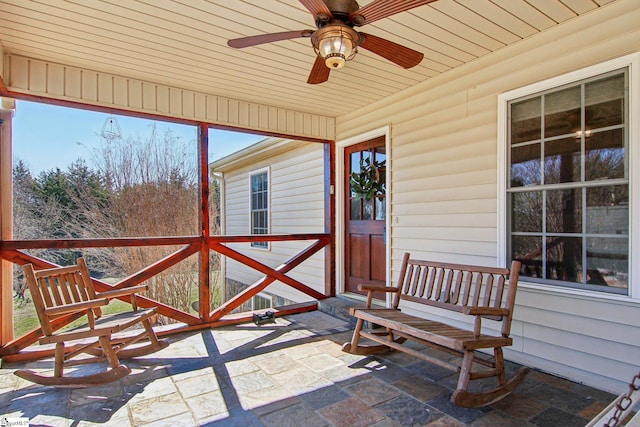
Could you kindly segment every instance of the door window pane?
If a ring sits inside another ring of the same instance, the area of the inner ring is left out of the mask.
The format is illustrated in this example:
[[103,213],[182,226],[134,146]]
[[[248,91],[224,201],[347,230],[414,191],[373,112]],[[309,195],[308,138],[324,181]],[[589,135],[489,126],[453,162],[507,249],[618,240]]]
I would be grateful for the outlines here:
[[350,155],[349,175],[350,215],[350,220],[385,220],[386,212],[386,155],[384,147],[376,147],[355,152]]
[[373,218],[373,206],[374,208],[373,200],[375,199],[363,199],[362,202],[363,206],[362,215],[362,219],[365,220],[372,220]]
[[381,221],[386,220],[386,202],[384,197],[379,197],[375,199],[375,220],[379,220]]

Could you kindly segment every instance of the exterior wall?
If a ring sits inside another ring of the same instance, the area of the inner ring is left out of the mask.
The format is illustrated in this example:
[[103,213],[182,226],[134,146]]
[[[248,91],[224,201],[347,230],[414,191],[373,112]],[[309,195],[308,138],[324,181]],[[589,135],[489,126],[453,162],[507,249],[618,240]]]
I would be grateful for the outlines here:
[[[337,119],[337,143],[389,124],[391,128],[391,199],[392,280],[396,280],[403,252],[408,251],[418,258],[474,264],[497,265],[505,255],[499,253],[499,218],[498,145],[498,95],[516,88],[625,55],[640,51],[640,9],[636,0],[621,0],[594,13],[590,13],[423,83],[384,101]],[[523,283],[518,292],[513,329],[514,345],[506,354],[510,359],[617,393],[626,390],[628,381],[637,373],[640,356],[640,301],[598,297],[546,290]],[[427,308],[407,307],[408,311],[426,314]],[[636,150],[640,141],[630,141]],[[436,310],[436,316],[449,316]]]
[[[249,173],[269,166],[270,234],[324,233],[324,176],[323,143],[293,143],[292,149],[269,156],[261,155],[247,156],[241,164],[235,164],[227,170],[225,166],[213,164],[214,171],[223,171],[224,177],[225,234],[250,235],[250,224]],[[313,243],[312,241],[300,242],[270,242],[270,249],[253,248],[247,243],[229,246],[272,267],[276,267]],[[324,292],[324,251],[320,251],[287,275],[320,292]],[[263,277],[262,274],[232,260],[226,260],[226,277],[248,285]],[[280,282],[274,282],[263,291],[296,302],[310,301],[310,297]]]
[[104,73],[46,62],[17,55],[2,55],[0,62],[0,75],[10,91],[99,106],[190,120],[204,121],[215,124],[278,134],[333,140],[335,133],[335,119],[331,117],[316,115],[221,97],[118,76]]

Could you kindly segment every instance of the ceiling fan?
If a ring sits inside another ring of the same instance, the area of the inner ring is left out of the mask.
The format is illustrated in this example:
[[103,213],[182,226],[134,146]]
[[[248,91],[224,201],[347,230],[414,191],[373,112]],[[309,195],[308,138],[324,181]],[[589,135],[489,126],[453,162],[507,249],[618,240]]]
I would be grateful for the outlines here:
[[311,84],[318,84],[327,81],[331,70],[341,68],[356,55],[358,47],[366,49],[406,69],[416,66],[424,58],[422,53],[377,36],[356,31],[354,28],[436,1],[437,0],[375,0],[361,9],[355,0],[299,0],[299,2],[309,10],[314,17],[317,29],[281,32],[237,38],[228,41],[229,46],[235,48],[243,48],[278,41],[300,38],[309,38],[317,55],[307,82]]

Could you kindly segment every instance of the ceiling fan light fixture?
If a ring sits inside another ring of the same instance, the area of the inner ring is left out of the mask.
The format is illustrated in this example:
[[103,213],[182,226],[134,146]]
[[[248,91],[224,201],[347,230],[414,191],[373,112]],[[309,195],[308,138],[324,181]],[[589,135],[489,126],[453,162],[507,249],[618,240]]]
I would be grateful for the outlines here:
[[316,31],[312,37],[312,43],[317,54],[324,59],[327,67],[331,69],[338,69],[343,67],[347,61],[353,59],[357,53],[357,47],[359,43],[359,34],[349,26],[339,24],[328,25]]

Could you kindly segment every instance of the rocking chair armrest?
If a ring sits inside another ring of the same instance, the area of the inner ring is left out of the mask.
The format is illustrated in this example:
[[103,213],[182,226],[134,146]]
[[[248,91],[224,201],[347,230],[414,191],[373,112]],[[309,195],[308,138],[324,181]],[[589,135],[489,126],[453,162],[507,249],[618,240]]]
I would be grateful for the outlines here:
[[148,285],[137,285],[139,286],[134,286],[120,289],[116,289],[107,291],[99,292],[96,293],[96,297],[103,298],[116,298],[121,296],[125,296],[129,295],[143,291],[148,291]]
[[47,316],[57,316],[65,314],[84,311],[103,306],[110,304],[108,298],[99,298],[95,299],[76,303],[71,303],[60,306],[45,309],[44,312]]
[[399,292],[399,288],[393,287],[380,286],[372,285],[367,285],[361,284],[359,285],[358,286],[358,290],[362,291],[375,292],[391,292],[395,293]]

